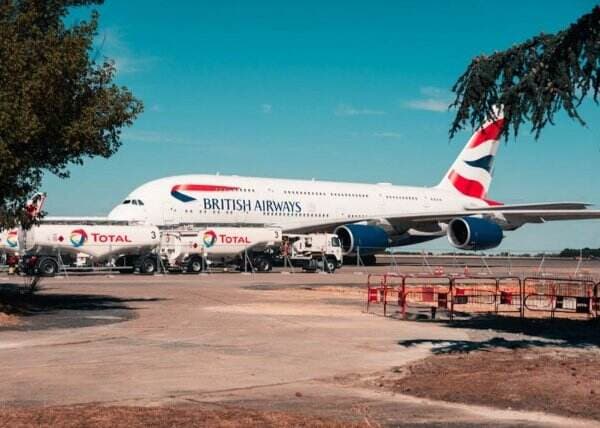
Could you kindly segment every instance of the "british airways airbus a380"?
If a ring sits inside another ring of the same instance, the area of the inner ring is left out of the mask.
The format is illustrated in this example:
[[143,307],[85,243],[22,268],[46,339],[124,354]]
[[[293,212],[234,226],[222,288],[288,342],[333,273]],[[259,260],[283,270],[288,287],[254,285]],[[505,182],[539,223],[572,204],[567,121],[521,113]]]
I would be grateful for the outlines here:
[[600,218],[600,210],[590,210],[585,203],[566,202],[507,205],[488,199],[487,195],[492,177],[492,166],[499,144],[499,137],[504,121],[500,116],[487,123],[475,132],[439,184],[430,188],[397,186],[386,183],[370,184],[210,175],[188,175],[168,177],[149,182],[137,188],[108,215],[111,219],[140,221],[166,227],[177,224],[211,224],[260,225],[277,226],[288,232],[335,231],[340,237],[345,254],[355,254],[358,247],[362,257],[389,247],[415,244],[447,235],[450,243],[459,249],[478,250],[494,248],[502,242],[504,230],[514,230],[527,223],[542,223],[547,221],[593,219]]

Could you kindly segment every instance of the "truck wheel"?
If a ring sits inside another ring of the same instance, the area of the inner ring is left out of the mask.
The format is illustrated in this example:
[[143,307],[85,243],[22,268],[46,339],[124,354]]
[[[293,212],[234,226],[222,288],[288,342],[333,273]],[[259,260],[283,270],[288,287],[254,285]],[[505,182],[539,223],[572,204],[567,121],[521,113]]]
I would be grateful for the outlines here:
[[156,269],[156,265],[153,259],[151,258],[146,258],[141,262],[140,267],[140,273],[149,275],[154,274]]
[[325,271],[328,273],[334,273],[336,269],[337,265],[336,261],[334,259],[328,258],[325,263]]
[[270,259],[265,257],[261,257],[256,260],[255,266],[259,272],[268,272],[272,270],[272,264]]
[[192,258],[188,263],[187,268],[187,272],[190,273],[198,273],[202,272],[203,268],[203,266],[202,259],[198,258]]
[[40,261],[38,268],[39,271],[42,276],[50,277],[55,275],[58,271],[58,265],[56,261],[50,258],[45,258]]

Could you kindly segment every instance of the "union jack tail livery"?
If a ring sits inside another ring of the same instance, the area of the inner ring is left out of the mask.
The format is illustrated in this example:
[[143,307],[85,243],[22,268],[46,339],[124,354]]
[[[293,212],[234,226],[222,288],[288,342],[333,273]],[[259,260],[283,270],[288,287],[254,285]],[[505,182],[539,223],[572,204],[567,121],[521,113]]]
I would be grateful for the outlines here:
[[449,170],[437,187],[441,189],[450,190],[466,196],[482,199],[486,198],[492,179],[492,170],[494,158],[498,149],[500,133],[504,124],[504,118],[499,110],[496,118],[487,122],[474,133]]

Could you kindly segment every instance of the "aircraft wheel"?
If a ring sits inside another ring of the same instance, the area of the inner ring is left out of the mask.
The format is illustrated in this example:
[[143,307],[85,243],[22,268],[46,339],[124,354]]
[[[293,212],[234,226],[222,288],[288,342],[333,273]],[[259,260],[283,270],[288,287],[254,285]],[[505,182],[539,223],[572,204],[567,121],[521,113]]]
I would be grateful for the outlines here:
[[369,255],[361,256],[361,259],[362,263],[366,266],[376,266],[377,262],[376,257],[374,254]]

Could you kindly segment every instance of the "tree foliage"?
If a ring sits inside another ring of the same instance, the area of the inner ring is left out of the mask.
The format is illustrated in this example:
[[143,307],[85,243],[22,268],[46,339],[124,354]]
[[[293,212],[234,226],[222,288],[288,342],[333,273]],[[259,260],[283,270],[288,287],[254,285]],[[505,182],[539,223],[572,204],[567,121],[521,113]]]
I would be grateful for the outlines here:
[[98,15],[94,10],[89,19],[67,26],[64,19],[74,6],[100,5],[104,0],[0,0],[0,228],[12,226],[18,222],[26,225],[30,222],[25,209],[26,200],[40,187],[43,173],[50,172],[64,178],[68,176],[68,164],[82,164],[85,158],[97,156],[109,157],[119,148],[121,127],[129,125],[142,110],[142,105],[127,88],[117,86],[113,81],[115,72],[114,63],[106,59],[98,63],[93,57],[93,40],[97,33]]
[[597,249],[591,248],[586,247],[582,249],[572,249],[568,248],[564,249],[560,252],[559,257],[574,258],[580,257],[587,258],[600,258],[600,248],[595,248]]
[[489,56],[482,55],[474,58],[465,72],[452,87],[457,97],[450,107],[456,107],[457,113],[450,130],[450,138],[468,124],[474,127],[481,125],[488,117],[494,117],[493,105],[502,105],[505,117],[504,135],[508,136],[511,129],[515,137],[524,121],[532,122],[532,131],[538,139],[542,129],[549,123],[553,124],[554,115],[563,108],[571,118],[585,126],[583,118],[578,114],[578,108],[586,96],[593,93],[593,99],[597,104],[600,85],[600,7],[596,6],[589,14],[584,15],[566,29],[555,34],[541,34],[523,43]]

